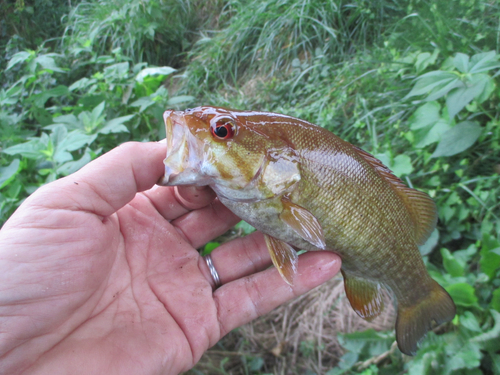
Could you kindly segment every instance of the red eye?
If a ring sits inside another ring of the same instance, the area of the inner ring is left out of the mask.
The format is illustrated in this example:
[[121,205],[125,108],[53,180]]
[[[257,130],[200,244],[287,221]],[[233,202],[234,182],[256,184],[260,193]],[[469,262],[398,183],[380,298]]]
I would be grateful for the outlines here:
[[214,137],[221,139],[231,139],[234,135],[235,130],[235,126],[232,122],[227,120],[228,119],[221,119],[211,124],[211,132]]

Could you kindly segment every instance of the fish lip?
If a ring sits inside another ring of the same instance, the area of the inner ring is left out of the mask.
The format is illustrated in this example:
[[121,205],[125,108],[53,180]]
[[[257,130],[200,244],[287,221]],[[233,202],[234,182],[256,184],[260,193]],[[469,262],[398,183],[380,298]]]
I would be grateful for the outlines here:
[[210,181],[201,172],[204,158],[203,151],[203,147],[200,147],[199,140],[192,134],[190,129],[186,122],[185,113],[181,111],[175,111],[169,110],[164,113],[164,118],[166,133],[167,152],[164,160],[165,168],[165,174],[156,184],[165,186],[184,185],[208,185]]

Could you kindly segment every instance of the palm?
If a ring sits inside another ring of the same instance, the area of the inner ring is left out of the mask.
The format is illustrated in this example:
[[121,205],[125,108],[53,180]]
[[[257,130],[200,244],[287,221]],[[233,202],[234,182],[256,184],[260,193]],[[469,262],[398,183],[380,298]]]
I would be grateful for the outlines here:
[[[11,218],[0,234],[0,269],[1,273],[0,306],[0,373],[22,369],[18,363],[35,372],[67,372],[128,374],[177,373],[193,366],[202,354],[229,330],[267,311],[287,299],[325,280],[324,276],[298,285],[293,291],[282,282],[274,269],[244,279],[240,278],[270,265],[264,244],[258,234],[226,245],[218,251],[232,255],[221,257],[216,264],[225,285],[214,293],[206,267],[195,249],[231,227],[238,219],[217,201],[208,205],[213,198],[209,191],[195,192],[192,187],[177,195],[172,188],[156,188],[136,195],[129,190],[139,191],[151,186],[162,171],[154,162],[149,169],[137,170],[131,165],[134,189],[119,181],[89,184],[91,168],[42,190]],[[156,144],[150,159],[161,161],[162,149]],[[274,300],[266,299],[266,288],[274,294],[281,293],[282,297]],[[237,259],[240,263],[238,271],[231,271],[230,263]],[[255,258],[251,260],[248,250],[252,245]],[[327,279],[339,268],[335,260],[335,264]],[[276,286],[258,286],[268,280]],[[18,361],[27,353],[29,360]],[[260,294],[252,292],[257,285]],[[332,264],[332,254],[326,256]]]

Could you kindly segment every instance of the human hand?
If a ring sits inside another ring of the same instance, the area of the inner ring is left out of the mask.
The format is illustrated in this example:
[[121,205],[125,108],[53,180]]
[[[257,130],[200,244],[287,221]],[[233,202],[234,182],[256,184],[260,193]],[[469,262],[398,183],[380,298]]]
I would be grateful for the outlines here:
[[281,304],[319,285],[334,276],[340,268],[340,258],[331,252],[306,253],[300,256],[299,269],[293,289],[285,283],[274,268],[267,269],[271,263],[262,234],[256,233],[223,244],[211,254],[223,285],[215,290],[207,265],[196,249],[227,230],[240,220],[217,200],[210,189],[158,187],[153,185],[164,174],[163,161],[166,145],[157,143],[127,143],[98,158],[76,173],[40,188],[21,205],[0,231],[0,374],[31,373],[72,374],[175,374],[193,367],[204,352],[231,330],[264,314]]

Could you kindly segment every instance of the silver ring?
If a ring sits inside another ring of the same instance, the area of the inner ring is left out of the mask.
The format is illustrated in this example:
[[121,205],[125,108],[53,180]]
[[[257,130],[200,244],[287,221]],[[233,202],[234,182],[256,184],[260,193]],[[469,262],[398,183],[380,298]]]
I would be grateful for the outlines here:
[[205,256],[204,257],[204,258],[208,267],[214,283],[216,289],[222,285],[220,279],[219,275],[216,269],[215,268],[210,254]]

